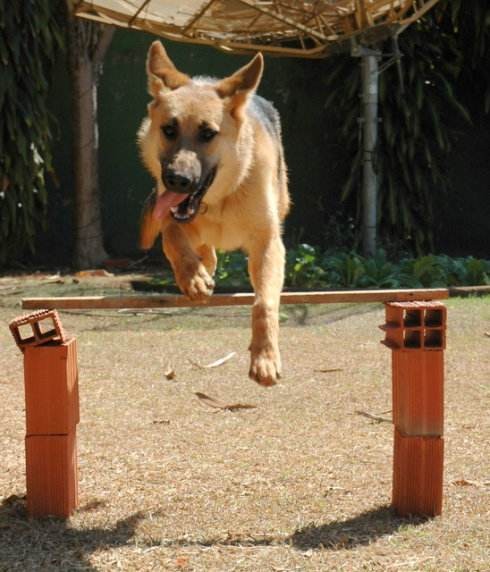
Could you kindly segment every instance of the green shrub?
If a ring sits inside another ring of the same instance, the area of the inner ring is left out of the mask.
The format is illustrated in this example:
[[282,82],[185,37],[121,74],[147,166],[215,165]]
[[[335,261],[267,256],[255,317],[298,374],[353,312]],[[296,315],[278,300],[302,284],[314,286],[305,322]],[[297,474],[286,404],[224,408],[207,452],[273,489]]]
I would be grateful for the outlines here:
[[[473,257],[459,258],[452,258],[446,255],[429,255],[416,258],[404,258],[398,263],[390,261],[383,250],[379,250],[373,258],[365,258],[355,252],[349,251],[334,253],[323,253],[316,247],[304,243],[288,249],[286,259],[285,286],[292,289],[345,289],[376,288],[424,288],[490,284],[490,260],[477,259]],[[247,266],[247,259],[243,253],[219,253],[216,280],[218,286],[240,289],[249,285]]]
[[231,252],[224,252],[218,251],[217,255],[218,259],[215,277],[216,281],[219,286],[234,287],[243,287],[249,285],[249,279],[247,269],[247,259],[243,253],[239,251]]
[[47,207],[46,174],[52,171],[51,160],[51,127],[53,122],[46,107],[51,72],[57,56],[63,48],[64,3],[60,0],[49,2],[32,2],[22,1],[5,3],[0,10],[0,106],[2,113],[0,124],[0,265],[21,255],[26,250],[34,251],[36,232],[43,227]]
[[307,244],[301,244],[296,247],[288,250],[286,258],[286,270],[285,281],[287,286],[292,287],[311,288],[324,287],[327,283],[327,272],[320,264],[318,251],[315,247]]

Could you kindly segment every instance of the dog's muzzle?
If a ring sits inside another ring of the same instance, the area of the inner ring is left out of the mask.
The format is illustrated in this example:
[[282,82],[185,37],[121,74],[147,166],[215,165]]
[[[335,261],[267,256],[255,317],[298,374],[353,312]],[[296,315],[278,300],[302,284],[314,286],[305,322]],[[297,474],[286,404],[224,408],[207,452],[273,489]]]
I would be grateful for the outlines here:
[[170,215],[178,222],[190,222],[199,212],[202,199],[215,179],[217,168],[213,167],[207,174],[207,175],[197,182],[193,179],[179,173],[175,173],[172,169],[165,169],[163,173],[162,180],[166,188],[166,193],[176,193],[182,195],[187,195],[186,198],[180,201],[174,206],[170,206]]
[[173,192],[189,194],[196,190],[197,186],[195,183],[195,178],[184,175],[175,171],[169,167],[163,169],[162,181],[165,187],[168,191]]

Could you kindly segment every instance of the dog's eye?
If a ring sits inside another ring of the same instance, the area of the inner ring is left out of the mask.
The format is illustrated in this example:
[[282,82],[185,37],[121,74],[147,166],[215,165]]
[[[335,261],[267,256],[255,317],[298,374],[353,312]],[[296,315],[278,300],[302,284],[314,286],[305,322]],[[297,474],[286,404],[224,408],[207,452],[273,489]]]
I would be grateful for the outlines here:
[[213,129],[209,127],[205,127],[200,129],[199,134],[198,136],[200,141],[205,142],[209,142],[216,136],[218,132]]
[[172,140],[176,138],[177,136],[177,128],[175,124],[168,124],[166,125],[161,127],[161,130],[164,135],[167,139]]

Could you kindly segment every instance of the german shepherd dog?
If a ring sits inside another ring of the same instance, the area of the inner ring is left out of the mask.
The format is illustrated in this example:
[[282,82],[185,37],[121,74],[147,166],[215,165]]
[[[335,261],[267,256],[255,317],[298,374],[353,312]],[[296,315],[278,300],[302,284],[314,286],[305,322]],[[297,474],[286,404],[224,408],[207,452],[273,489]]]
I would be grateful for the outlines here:
[[192,78],[177,70],[160,42],[156,41],[150,47],[147,59],[148,87],[153,100],[148,104],[148,114],[138,131],[138,140],[144,164],[156,181],[156,189],[143,208],[140,243],[143,248],[150,249],[159,233],[163,236],[163,251],[170,263],[180,290],[192,300],[211,296],[214,286],[213,278],[217,262],[215,248],[226,250],[242,249],[248,256],[248,271],[255,294],[252,316],[251,362],[249,376],[263,386],[273,385],[280,376],[281,364],[278,342],[278,311],[284,276],[285,251],[281,237],[283,221],[289,209],[287,174],[282,145],[279,115],[271,103],[254,94],[263,73],[263,57],[259,52],[249,63],[227,78],[219,80],[207,77]]

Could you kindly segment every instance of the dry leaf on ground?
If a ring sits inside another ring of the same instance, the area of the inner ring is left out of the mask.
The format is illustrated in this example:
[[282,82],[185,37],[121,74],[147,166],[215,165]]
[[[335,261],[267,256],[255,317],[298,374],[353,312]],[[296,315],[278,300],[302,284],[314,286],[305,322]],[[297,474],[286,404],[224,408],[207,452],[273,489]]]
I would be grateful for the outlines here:
[[358,415],[362,416],[379,423],[385,422],[390,423],[392,423],[392,419],[383,417],[378,415],[371,414],[367,412],[359,410],[357,410],[354,412]]
[[477,483],[472,481],[469,481],[465,479],[459,479],[451,482],[452,485],[464,487],[469,486],[477,486]]
[[320,369],[315,369],[314,372],[325,373],[330,373],[343,371],[343,368],[322,368]]
[[176,373],[174,369],[170,366],[169,365],[164,373],[164,374],[167,380],[172,380],[176,378]]
[[230,353],[223,357],[208,364],[204,365],[198,363],[191,360],[189,360],[191,364],[202,369],[213,368],[217,367],[222,365],[228,361],[236,355],[236,352],[230,352]]
[[237,403],[229,404],[225,404],[219,401],[212,397],[200,392],[195,392],[195,395],[204,403],[213,408],[223,410],[234,411],[242,409],[255,409],[256,405]]

